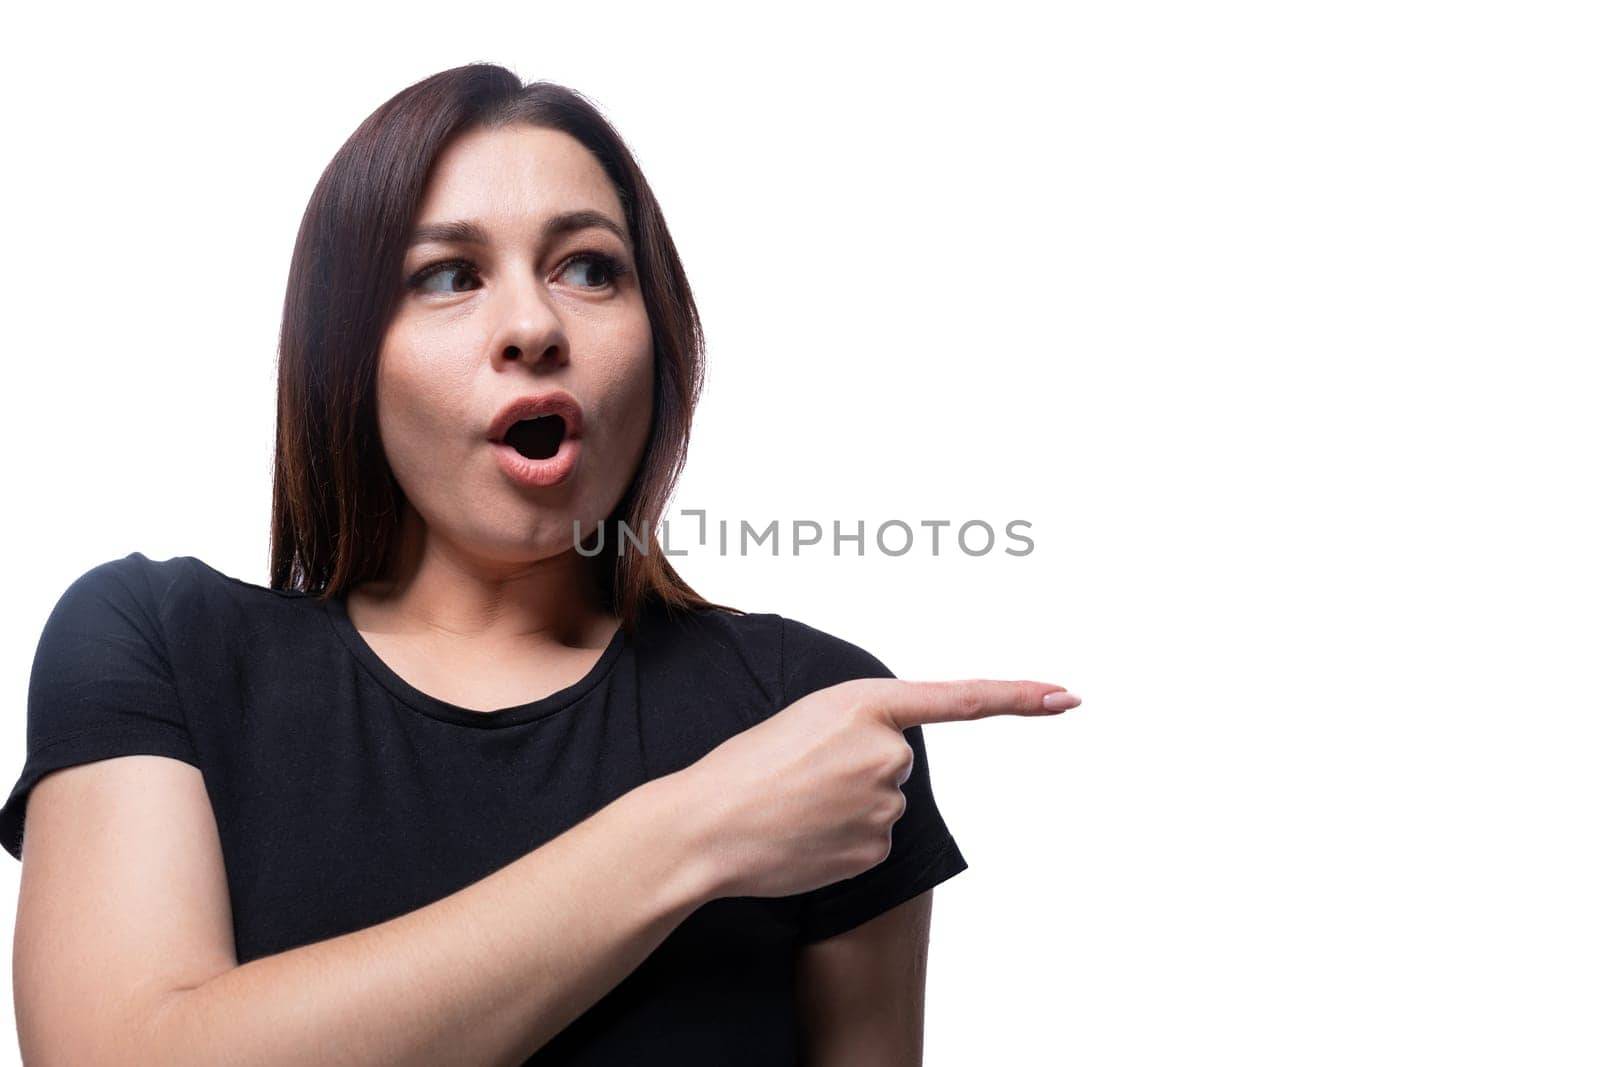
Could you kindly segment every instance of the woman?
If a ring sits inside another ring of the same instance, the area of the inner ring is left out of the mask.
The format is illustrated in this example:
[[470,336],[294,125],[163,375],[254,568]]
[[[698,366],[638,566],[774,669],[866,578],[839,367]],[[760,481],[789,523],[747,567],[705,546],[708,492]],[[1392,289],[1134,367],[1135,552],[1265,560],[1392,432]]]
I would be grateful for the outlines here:
[[336,155],[314,191],[294,252],[282,331],[270,589],[225,576],[192,556],[156,561],[136,552],[90,569],[62,595],[40,639],[29,691],[29,759],[0,816],[0,839],[24,864],[15,949],[18,1026],[24,1055],[75,1063],[918,1063],[923,971],[932,887],[967,867],[933,800],[920,724],[1001,713],[1040,715],[1078,702],[1058,686],[1034,682],[902,682],[856,645],[787,618],[717,606],[695,595],[662,556],[653,527],[682,465],[703,362],[696,309],[658,205],[620,138],[578,93],[473,64],[416,83],[373,113]]

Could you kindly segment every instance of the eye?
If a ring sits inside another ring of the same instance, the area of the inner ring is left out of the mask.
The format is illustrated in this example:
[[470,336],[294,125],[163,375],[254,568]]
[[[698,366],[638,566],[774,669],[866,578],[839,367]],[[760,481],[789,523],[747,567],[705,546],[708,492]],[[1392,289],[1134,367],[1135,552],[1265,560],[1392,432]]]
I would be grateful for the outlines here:
[[[585,252],[575,256],[567,262],[562,271],[563,277],[577,268],[577,275],[582,280],[578,283],[581,288],[602,289],[613,285],[618,278],[627,272],[627,268],[617,259],[609,254],[598,252]],[[595,280],[598,272],[599,280]]]
[[[408,283],[409,287],[425,291],[450,293],[464,291],[451,283],[448,279],[459,271],[476,279],[477,273],[475,266],[466,260],[454,259],[432,264],[423,268],[413,275]],[[444,287],[440,288],[427,285],[433,278],[442,276],[447,279]]]
[[[627,273],[629,268],[614,256],[601,252],[584,252],[569,259],[562,269],[562,278],[574,273],[578,280],[573,283],[582,288],[601,290],[613,286],[618,278]],[[447,294],[471,291],[452,280],[463,276],[476,281],[480,279],[475,264],[465,259],[455,258],[427,265],[412,275],[407,286],[418,291]],[[429,284],[436,278],[444,278],[441,285]]]

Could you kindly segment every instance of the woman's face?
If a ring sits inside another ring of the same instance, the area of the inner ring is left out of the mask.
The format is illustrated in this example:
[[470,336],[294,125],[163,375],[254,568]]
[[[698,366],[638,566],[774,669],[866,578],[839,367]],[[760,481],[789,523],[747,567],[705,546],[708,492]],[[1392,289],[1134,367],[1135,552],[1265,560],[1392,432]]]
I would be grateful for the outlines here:
[[[564,231],[545,227],[571,212],[597,212],[627,234],[621,202],[599,163],[577,140],[562,132],[522,125],[462,134],[439,158],[418,211],[416,232],[455,222],[474,223],[484,242],[433,237],[412,244],[405,254],[403,295],[382,343],[378,371],[378,420],[384,452],[433,549],[443,537],[454,551],[501,563],[526,563],[574,549],[574,519],[585,537],[608,516],[626,490],[643,456],[652,412],[653,342],[629,239],[595,223]],[[582,433],[561,449],[576,448],[576,466],[559,484],[527,484],[505,469],[515,449],[491,442],[492,423],[510,401],[564,390],[581,407]],[[606,266],[608,257],[624,269],[617,275]]]

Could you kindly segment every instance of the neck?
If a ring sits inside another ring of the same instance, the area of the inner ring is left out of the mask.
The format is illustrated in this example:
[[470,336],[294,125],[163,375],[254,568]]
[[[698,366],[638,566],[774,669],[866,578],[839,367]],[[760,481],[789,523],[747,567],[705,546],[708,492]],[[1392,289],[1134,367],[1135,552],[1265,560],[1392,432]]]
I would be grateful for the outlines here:
[[396,562],[384,579],[353,589],[347,603],[386,629],[484,643],[542,641],[573,647],[603,646],[616,628],[617,620],[604,609],[594,559],[579,555],[574,547],[537,560],[492,558],[465,550],[443,538],[431,535],[410,505],[404,507]]

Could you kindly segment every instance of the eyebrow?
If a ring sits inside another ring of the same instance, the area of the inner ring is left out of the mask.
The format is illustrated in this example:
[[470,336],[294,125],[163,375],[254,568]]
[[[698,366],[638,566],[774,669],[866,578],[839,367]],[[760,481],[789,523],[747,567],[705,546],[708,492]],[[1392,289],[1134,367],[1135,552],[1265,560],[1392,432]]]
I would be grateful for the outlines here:
[[[476,220],[447,220],[418,226],[408,239],[407,248],[429,242],[464,244],[488,246],[491,242],[485,229]],[[591,210],[578,210],[558,214],[547,220],[540,230],[540,239],[547,240],[578,230],[594,227],[606,229],[619,238],[626,247],[631,247],[627,234],[614,220],[602,212]]]

